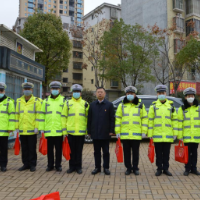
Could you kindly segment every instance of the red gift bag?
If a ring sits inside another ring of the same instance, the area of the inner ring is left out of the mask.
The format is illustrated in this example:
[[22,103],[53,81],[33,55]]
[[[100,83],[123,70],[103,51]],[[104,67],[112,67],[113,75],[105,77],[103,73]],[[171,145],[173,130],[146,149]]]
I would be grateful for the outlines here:
[[60,197],[59,192],[55,192],[50,194],[40,196],[40,197],[32,199],[30,200],[60,200]]
[[42,133],[42,137],[40,139],[39,148],[39,152],[44,155],[47,155],[47,140],[44,136],[44,133]]
[[17,133],[17,137],[16,137],[14,146],[13,147],[14,151],[14,155],[19,155],[20,151],[20,144],[19,137],[19,133]]
[[70,147],[68,141],[68,137],[66,136],[63,142],[62,148],[63,152],[63,156],[64,156],[66,160],[70,160],[70,154],[71,152]]
[[[175,146],[175,160],[182,163],[187,164],[188,162],[188,148],[186,145],[185,147],[183,141],[179,141],[179,145],[177,146]],[[182,142],[182,147],[181,145]]]
[[117,162],[122,163],[123,161],[123,150],[120,139],[119,137],[116,143],[116,146],[115,151],[117,159]]
[[154,161],[155,151],[154,150],[153,139],[150,139],[150,141],[148,149],[148,156],[151,163],[155,162]]

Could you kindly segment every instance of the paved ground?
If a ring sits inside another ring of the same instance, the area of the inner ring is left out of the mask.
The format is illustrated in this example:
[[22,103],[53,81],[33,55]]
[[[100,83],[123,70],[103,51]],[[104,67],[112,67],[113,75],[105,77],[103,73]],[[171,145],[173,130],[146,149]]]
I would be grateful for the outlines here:
[[[123,164],[117,163],[114,151],[115,147],[115,142],[112,142],[110,146],[111,158],[111,163],[110,168],[111,172],[111,176],[105,176],[103,172],[94,176],[90,172],[94,169],[93,148],[92,144],[88,144],[84,146],[83,159],[83,174],[79,175],[75,173],[69,175],[65,172],[68,168],[68,161],[63,160],[63,171],[59,173],[55,171],[49,172],[45,172],[47,162],[46,157],[38,153],[38,162],[37,171],[33,173],[29,171],[19,172],[17,170],[21,165],[21,156],[14,156],[12,148],[9,151],[9,158],[8,171],[4,173],[0,172],[0,200],[27,200],[38,197],[43,194],[47,194],[55,191],[59,191],[61,196],[61,200],[65,200],[70,199],[74,200],[93,199],[138,199],[200,199],[200,177],[193,175],[186,177],[183,176],[184,168],[183,164],[174,161],[174,145],[172,146],[171,150],[170,171],[173,173],[173,177],[168,177],[162,174],[159,178],[154,176],[156,169],[156,165],[150,163],[147,156],[148,143],[144,141],[141,145],[140,152],[140,162],[139,166],[141,175],[136,177],[133,173],[129,176],[124,176],[125,168]],[[200,167],[200,157],[197,165]]]

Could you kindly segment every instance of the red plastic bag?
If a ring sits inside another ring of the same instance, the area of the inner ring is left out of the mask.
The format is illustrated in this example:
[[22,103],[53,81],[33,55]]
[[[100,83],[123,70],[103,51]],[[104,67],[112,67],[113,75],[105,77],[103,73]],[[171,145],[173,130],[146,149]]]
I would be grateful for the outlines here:
[[60,200],[60,197],[59,192],[55,192],[50,194],[40,196],[40,197],[32,199],[30,200]]
[[66,160],[70,160],[70,156],[71,152],[70,147],[69,145],[67,136],[66,136],[63,142],[62,148],[63,152],[63,156],[64,156]]
[[115,151],[117,159],[117,162],[122,163],[123,161],[123,150],[120,139],[119,137],[116,143],[116,146]]
[[19,155],[20,151],[20,144],[19,137],[19,133],[17,133],[17,137],[16,137],[14,146],[13,147],[14,151],[14,155]]
[[[182,163],[187,164],[188,162],[188,148],[186,145],[185,147],[183,141],[179,141],[179,145],[177,146],[175,146],[175,160]],[[182,142],[182,146],[180,145]]]
[[150,141],[148,149],[148,156],[151,163],[155,162],[154,161],[155,154],[153,142],[153,139],[150,139]]
[[40,139],[39,148],[39,152],[44,155],[47,155],[47,140],[44,136],[44,133],[42,133],[42,137]]

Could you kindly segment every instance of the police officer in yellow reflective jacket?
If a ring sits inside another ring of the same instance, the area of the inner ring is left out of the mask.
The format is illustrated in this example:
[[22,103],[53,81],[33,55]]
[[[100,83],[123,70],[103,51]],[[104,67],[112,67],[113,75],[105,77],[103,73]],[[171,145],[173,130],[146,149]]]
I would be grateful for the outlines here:
[[166,93],[167,87],[164,85],[160,85],[156,86],[155,91],[157,92],[158,100],[152,103],[150,107],[148,116],[149,120],[148,131],[148,137],[153,138],[153,141],[155,145],[156,159],[157,171],[155,175],[159,177],[162,173],[163,169],[163,173],[169,176],[172,176],[168,169],[169,167],[169,160],[171,144],[176,138],[178,134],[178,122],[176,110],[173,105],[173,101],[169,101],[166,97]]
[[24,95],[20,98],[17,99],[16,108],[16,131],[19,132],[20,136],[22,151],[22,158],[23,166],[18,170],[21,171],[28,169],[32,172],[36,171],[37,157],[36,149],[39,119],[39,115],[41,108],[41,102],[39,98],[33,96],[33,90],[34,86],[31,82],[26,82],[22,84],[22,86]]
[[188,145],[188,154],[189,158],[188,162],[185,166],[185,171],[183,175],[188,176],[190,172],[197,175],[200,175],[200,172],[197,171],[197,152],[198,146],[200,142],[200,107],[196,98],[195,99],[196,90],[193,88],[188,88],[183,91],[183,93],[185,97],[184,105],[179,108],[178,113],[179,130],[178,139],[182,140],[187,147]]
[[67,101],[64,106],[63,113],[62,111],[63,123],[63,132],[65,136],[68,136],[69,143],[71,151],[71,153],[69,163],[69,168],[66,173],[71,173],[76,170],[77,173],[80,174],[82,173],[82,153],[84,142],[85,136],[87,133],[87,120],[89,105],[86,101],[82,99],[81,94],[82,90],[82,86],[77,84],[76,84],[71,87],[71,90],[73,94],[72,99]]
[[[116,114],[115,125],[115,132],[118,138],[120,137],[120,138],[123,142],[124,158],[125,166],[127,169],[125,173],[126,175],[130,175],[132,169],[135,175],[139,175],[139,170],[138,166],[139,160],[139,153],[140,141],[142,140],[142,136],[144,136],[147,134],[148,126],[148,120],[147,113],[145,107],[145,106],[137,96],[136,97],[137,90],[134,86],[129,86],[125,88],[125,90],[126,96],[122,102],[118,107]],[[131,162],[131,148],[132,150],[132,165]]]
[[4,172],[8,169],[5,168],[7,167],[8,159],[8,139],[9,133],[15,130],[15,113],[14,100],[13,100],[5,95],[6,84],[2,82],[0,82],[0,120],[1,118],[0,127],[0,161],[1,171]]
[[43,102],[40,116],[39,129],[42,133],[44,132],[47,139],[48,154],[47,155],[48,159],[48,163],[46,171],[52,171],[54,168],[54,146],[56,151],[55,154],[56,155],[55,162],[55,167],[58,172],[62,172],[61,160],[62,162],[62,150],[63,132],[61,118],[62,111],[64,106],[65,100],[63,96],[61,96],[60,91],[61,87],[61,83],[57,81],[52,81],[49,86],[51,90],[51,95],[46,98]]

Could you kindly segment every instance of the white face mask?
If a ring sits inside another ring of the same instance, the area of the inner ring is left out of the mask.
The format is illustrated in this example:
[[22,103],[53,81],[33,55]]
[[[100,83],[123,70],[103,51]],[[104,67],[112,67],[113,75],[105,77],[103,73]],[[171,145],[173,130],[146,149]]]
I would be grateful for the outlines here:
[[191,98],[187,98],[188,103],[193,103],[194,99],[194,97],[189,97]]

